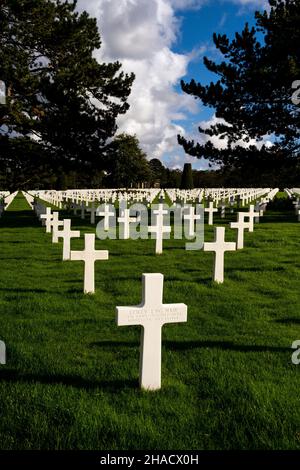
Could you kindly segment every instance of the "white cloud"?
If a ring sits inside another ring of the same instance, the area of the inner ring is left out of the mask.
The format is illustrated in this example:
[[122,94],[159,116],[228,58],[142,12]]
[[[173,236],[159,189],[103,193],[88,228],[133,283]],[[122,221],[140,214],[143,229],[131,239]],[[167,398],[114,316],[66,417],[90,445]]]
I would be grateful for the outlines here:
[[268,5],[268,1],[266,0],[227,0],[239,5],[244,6],[256,6],[264,8],[265,7]]
[[[93,16],[97,18],[102,41],[102,48],[95,53],[99,61],[110,61],[119,60],[122,64],[124,70],[129,73],[134,72],[136,76],[129,100],[130,110],[118,120],[119,132],[126,132],[137,135],[144,149],[150,158],[161,158],[165,152],[178,151],[177,134],[184,133],[184,129],[173,121],[186,119],[186,112],[197,113],[199,105],[193,98],[183,93],[178,93],[174,87],[186,73],[189,62],[194,59],[195,51],[188,54],[179,54],[172,51],[172,45],[176,42],[180,25],[175,14],[175,7],[194,7],[199,1],[169,0],[89,0],[89,2],[78,0],[78,10],[86,10]],[[205,52],[203,47],[201,54]]]
[[173,8],[178,9],[194,9],[201,8],[206,2],[207,4],[209,0],[170,0],[170,2]]
[[[186,73],[190,61],[194,60],[197,54],[204,55],[206,46],[188,54],[179,54],[172,51],[172,47],[176,42],[180,29],[180,22],[176,16],[176,10],[199,8],[212,0],[79,0],[77,8],[81,11],[86,9],[91,16],[97,18],[102,41],[101,49],[95,53],[99,61],[112,61],[119,60],[122,64],[123,70],[129,73],[134,72],[136,77],[129,100],[130,110],[118,119],[119,131],[137,135],[142,146],[150,158],[160,158],[169,153],[167,161],[171,161],[170,154],[182,154],[181,161],[189,161],[189,157],[185,157],[177,142],[177,133],[185,135],[185,130],[183,126],[177,124],[176,120],[185,120],[188,113],[198,113],[200,104],[190,96],[176,91],[174,87]],[[264,0],[224,0],[234,2],[244,6],[248,4],[262,4]]]
[[[222,139],[218,136],[214,136],[210,137],[210,136],[204,134],[200,134],[195,132],[191,138],[202,143],[209,141],[213,143],[215,148],[220,149],[226,149],[228,142],[227,138]],[[249,142],[244,141],[246,140],[241,139],[236,142],[234,146],[240,146],[246,149],[252,146],[256,146],[259,150],[264,144],[267,147],[271,147],[273,144],[271,140],[270,141],[270,136],[265,135],[259,140],[253,139],[249,139]],[[217,118],[215,113],[212,118],[208,120],[200,122],[197,128],[200,127],[205,130],[216,124],[225,124],[230,125],[223,119]]]

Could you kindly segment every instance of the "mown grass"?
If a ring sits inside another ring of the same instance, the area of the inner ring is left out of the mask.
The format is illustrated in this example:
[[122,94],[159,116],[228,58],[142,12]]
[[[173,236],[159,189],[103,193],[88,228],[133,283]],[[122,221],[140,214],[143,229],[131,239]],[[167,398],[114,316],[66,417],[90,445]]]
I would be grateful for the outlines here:
[[[97,248],[109,249],[110,260],[96,263],[96,295],[83,296],[83,265],[79,262],[61,262],[62,244],[54,245],[22,197],[18,196],[0,220],[1,279],[0,286],[0,337],[7,345],[7,365],[0,365],[0,431],[1,449],[300,449],[300,401],[299,394],[300,368],[291,363],[291,343],[300,337],[300,275],[299,226],[293,211],[268,212],[262,222],[256,225],[254,233],[245,233],[245,250],[225,254],[225,284],[216,286],[211,280],[212,254],[201,251],[185,251],[184,240],[164,240],[164,255],[154,256],[154,240],[97,240]],[[188,323],[167,325],[163,328],[162,389],[155,393],[139,391],[138,384],[139,348],[140,327],[116,327],[114,308],[118,305],[134,305],[141,301],[141,274],[145,272],[160,272],[165,275],[164,303],[183,302],[188,305]],[[87,222],[73,217],[73,227],[81,230],[82,238],[72,240],[72,249],[83,249],[83,233],[96,230]],[[212,228],[205,225],[205,239],[212,239]],[[232,213],[226,220],[216,219],[218,226],[236,218]],[[227,240],[234,240],[236,232],[227,228]]]

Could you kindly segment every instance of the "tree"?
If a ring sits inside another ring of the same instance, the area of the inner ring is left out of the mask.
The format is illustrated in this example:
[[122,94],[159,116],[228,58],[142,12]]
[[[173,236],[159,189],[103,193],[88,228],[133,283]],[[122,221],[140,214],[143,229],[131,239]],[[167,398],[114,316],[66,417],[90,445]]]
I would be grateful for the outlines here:
[[[222,187],[226,186],[223,172],[220,170],[194,170],[193,172],[193,176],[194,184],[196,188],[207,188],[212,187],[210,188]],[[226,185],[228,186],[232,185],[230,183]],[[238,185],[233,185],[236,186]]]
[[165,167],[159,159],[155,158],[154,158],[150,160],[149,164],[151,172],[151,184],[152,186],[157,183],[159,183],[162,188],[165,185],[167,177],[167,171]]
[[182,171],[179,169],[172,169],[166,168],[166,180],[164,184],[164,187],[169,188],[179,188],[180,186],[182,174]]
[[149,180],[150,176],[150,170],[146,155],[141,149],[137,137],[123,133],[117,136],[116,137],[110,146],[107,167],[109,170],[107,180],[110,186],[115,188],[120,187],[128,187],[135,186]]
[[[105,64],[97,62],[93,55],[94,50],[101,46],[100,37],[95,19],[90,18],[86,12],[80,14],[75,11],[77,1],[47,0],[2,0],[0,7],[0,77],[6,83],[7,91],[6,105],[0,105],[0,158],[1,166],[9,166],[14,174],[13,183],[19,185],[39,174],[41,166],[57,172],[59,167],[67,171],[75,170],[90,173],[95,169],[99,170],[103,169],[108,140],[113,137],[117,129],[116,118],[127,111],[129,106],[127,102],[134,76],[123,73],[119,62]],[[11,147],[16,146],[13,141],[16,136],[24,141],[24,155],[29,158],[19,159],[16,167]],[[33,174],[31,160],[35,161],[35,171]],[[41,162],[36,156],[41,154]]]
[[192,167],[190,163],[185,163],[184,166],[182,175],[180,188],[183,189],[192,189],[194,188],[193,181]]
[[[218,121],[206,129],[199,128],[202,143],[186,140],[183,136],[178,136],[178,141],[189,155],[208,158],[212,162],[220,164],[229,171],[240,175],[244,183],[278,184],[283,175],[291,175],[299,162],[299,107],[292,102],[292,83],[300,77],[300,50],[298,46],[300,42],[300,4],[298,0],[269,0],[271,8],[269,12],[255,13],[256,26],[251,28],[246,24],[242,33],[237,33],[231,42],[226,35],[214,34],[213,38],[216,47],[225,58],[219,65],[205,57],[204,63],[208,70],[218,75],[219,79],[205,86],[193,80],[189,83],[182,82],[182,89],[215,110]],[[216,147],[209,138],[217,136],[225,143],[224,148]],[[266,136],[270,139],[272,145],[265,145]],[[250,139],[255,139],[259,144]]]

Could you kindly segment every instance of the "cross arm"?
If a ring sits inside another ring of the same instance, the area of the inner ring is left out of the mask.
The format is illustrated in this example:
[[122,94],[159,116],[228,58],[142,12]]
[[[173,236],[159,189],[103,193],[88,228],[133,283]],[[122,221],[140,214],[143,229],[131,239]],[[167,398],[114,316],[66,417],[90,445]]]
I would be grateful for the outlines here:
[[100,260],[108,260],[109,258],[109,251],[107,250],[99,250],[101,251],[96,251],[95,261]]
[[187,305],[182,303],[177,303],[173,304],[164,304],[163,306],[165,318],[163,320],[163,324],[168,323],[173,323],[186,322],[187,320]]
[[85,253],[84,251],[71,251],[70,254],[70,258],[71,260],[80,261],[85,261],[86,258]]
[[138,306],[124,307],[116,307],[116,320],[117,326],[130,326],[141,325],[143,324],[143,320],[141,312],[141,308],[140,305],[136,305]]
[[205,242],[203,245],[203,251],[216,251],[216,244],[213,242]]

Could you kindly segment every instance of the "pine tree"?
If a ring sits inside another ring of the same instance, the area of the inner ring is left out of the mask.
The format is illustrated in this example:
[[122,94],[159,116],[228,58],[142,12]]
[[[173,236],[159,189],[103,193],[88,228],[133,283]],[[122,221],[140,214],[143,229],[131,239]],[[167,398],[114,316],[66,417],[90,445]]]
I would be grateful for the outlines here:
[[193,189],[194,187],[193,182],[192,165],[189,163],[185,163],[184,166],[181,181],[180,188],[183,189]]
[[127,111],[129,106],[127,102],[134,76],[122,73],[120,62],[110,63],[98,63],[92,53],[101,46],[101,42],[95,19],[90,18],[86,12],[80,14],[76,12],[76,1],[48,0],[2,0],[0,7],[0,79],[6,83],[7,93],[6,105],[0,105],[0,161],[3,167],[9,167],[14,173],[15,163],[13,152],[9,149],[14,145],[12,137],[23,138],[23,152],[18,159],[20,185],[32,176],[32,171],[39,172],[39,166],[58,171],[58,167],[66,170],[81,169],[84,173],[103,168],[108,139],[112,138],[117,130],[116,118]]
[[[178,141],[188,154],[199,158],[204,157],[215,163],[221,164],[226,171],[239,175],[244,183],[275,184],[282,178],[290,178],[299,162],[299,107],[292,102],[292,83],[300,77],[300,4],[298,0],[269,0],[271,8],[269,12],[256,13],[256,26],[251,28],[246,24],[242,33],[237,33],[231,42],[226,35],[214,34],[213,38],[216,47],[225,59],[218,64],[204,57],[204,63],[208,70],[218,75],[219,79],[205,86],[193,80],[189,83],[182,82],[182,89],[187,93],[201,100],[203,104],[215,109],[216,117],[221,120],[207,129],[198,128],[204,143],[196,143],[178,135]],[[226,142],[225,148],[218,148],[208,138],[218,136]],[[272,146],[264,144],[265,136],[272,140]],[[260,146],[254,145],[250,139],[260,140]]]
[[110,145],[107,168],[109,169],[109,173],[107,180],[110,186],[115,188],[120,187],[127,187],[136,186],[141,183],[148,181],[150,177],[150,169],[145,152],[141,149],[137,137],[123,133],[118,135]]

